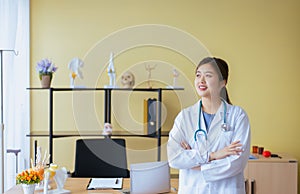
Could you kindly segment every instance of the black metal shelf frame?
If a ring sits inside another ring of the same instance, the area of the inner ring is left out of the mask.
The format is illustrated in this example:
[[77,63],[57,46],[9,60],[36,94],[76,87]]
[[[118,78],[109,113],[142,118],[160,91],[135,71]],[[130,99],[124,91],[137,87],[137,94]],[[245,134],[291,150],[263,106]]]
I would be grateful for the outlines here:
[[[31,137],[49,137],[49,152],[50,156],[49,161],[51,164],[53,161],[53,139],[63,137],[86,136],[102,136],[104,135],[95,133],[87,134],[69,134],[65,133],[58,134],[54,134],[53,123],[53,102],[54,98],[53,96],[54,92],[65,91],[95,91],[99,90],[100,91],[104,91],[104,122],[111,123],[111,98],[113,90],[124,91],[150,92],[157,92],[158,102],[162,102],[162,90],[170,90],[168,91],[176,90],[183,90],[183,88],[54,88],[26,88],[29,90],[49,90],[49,134],[30,134],[26,136]],[[161,127],[161,103],[157,103],[157,132],[155,136],[144,135],[140,134],[124,134],[120,133],[114,134],[113,132],[112,136],[129,136],[146,137],[157,138],[157,144],[158,148],[157,159],[159,162],[161,159],[161,138],[162,134]],[[163,136],[167,136],[164,133]]]

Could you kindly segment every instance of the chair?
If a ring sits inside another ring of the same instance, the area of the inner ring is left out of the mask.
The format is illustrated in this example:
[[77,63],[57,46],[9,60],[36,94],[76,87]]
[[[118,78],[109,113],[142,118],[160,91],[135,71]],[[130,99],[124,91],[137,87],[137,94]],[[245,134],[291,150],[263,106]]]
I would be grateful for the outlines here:
[[129,178],[129,170],[127,169],[127,165],[126,148],[125,139],[117,139],[105,138],[103,139],[78,139],[76,142],[75,168],[73,174],[72,172],[72,177],[94,177],[111,178],[118,177]]

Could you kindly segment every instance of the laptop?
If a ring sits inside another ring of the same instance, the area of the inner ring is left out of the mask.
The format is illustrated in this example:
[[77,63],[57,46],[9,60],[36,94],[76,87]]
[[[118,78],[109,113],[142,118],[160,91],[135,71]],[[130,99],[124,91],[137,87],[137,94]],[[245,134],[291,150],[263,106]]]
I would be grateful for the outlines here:
[[156,162],[138,163],[130,165],[130,194],[144,194],[163,193],[170,192],[170,169],[167,161],[158,161]]

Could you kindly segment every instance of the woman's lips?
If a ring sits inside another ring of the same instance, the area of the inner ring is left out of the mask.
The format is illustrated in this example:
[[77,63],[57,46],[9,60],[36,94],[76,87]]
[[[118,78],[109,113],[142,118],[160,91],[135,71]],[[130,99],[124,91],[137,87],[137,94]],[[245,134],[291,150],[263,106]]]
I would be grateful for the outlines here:
[[208,88],[205,86],[201,86],[201,84],[198,88],[200,89],[198,90],[204,91]]

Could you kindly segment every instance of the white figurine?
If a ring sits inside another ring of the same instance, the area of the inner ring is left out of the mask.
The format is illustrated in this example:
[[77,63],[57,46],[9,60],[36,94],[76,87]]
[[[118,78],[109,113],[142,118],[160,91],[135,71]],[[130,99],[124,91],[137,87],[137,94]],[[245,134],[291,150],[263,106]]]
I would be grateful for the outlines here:
[[112,135],[112,125],[110,123],[106,123],[105,122],[104,127],[102,134],[106,136],[108,136]]
[[116,75],[114,67],[114,60],[113,62],[114,54],[112,53],[111,52],[110,57],[109,64],[107,68],[107,72],[110,79],[110,82],[108,87],[112,87],[112,88],[116,86]]
[[49,181],[55,176],[56,172],[54,171],[56,171],[58,166],[55,164],[50,164],[50,167],[49,168],[45,170],[44,175],[44,194],[48,194],[49,193],[48,191],[49,187],[48,189]]
[[183,89],[183,87],[182,86],[178,86],[178,81],[177,83],[178,79],[179,75],[180,75],[178,71],[176,71],[178,70],[174,68],[172,71],[172,76],[173,74],[172,78],[173,76],[173,85],[170,85],[166,86],[167,88],[176,89]]
[[150,83],[151,77],[151,71],[155,69],[156,65],[152,66],[151,67],[148,63],[148,65],[145,65],[145,68],[148,73],[148,88],[152,88],[151,81]]
[[75,78],[78,77],[82,79],[83,79],[83,77],[82,73],[80,69],[81,68],[84,66],[84,62],[81,59],[77,58],[73,58],[68,65],[68,67],[71,71],[70,76],[70,87],[73,88],[74,88],[75,82]]
[[124,73],[121,78],[121,82],[123,86],[123,88],[132,88],[134,86],[135,82],[135,78],[132,72],[128,71]]
[[57,170],[56,171],[56,175],[55,173],[54,179],[56,183],[57,188],[54,191],[53,189],[53,193],[57,194],[70,193],[72,193],[68,190],[65,190],[64,187],[64,185],[67,179],[68,175],[67,176],[67,171],[65,167],[63,167]]
[[179,76],[179,72],[175,69],[173,69],[173,86],[174,88],[177,87],[177,79]]
[[[58,169],[58,166],[55,164],[50,164],[50,168],[45,172],[44,181],[45,179],[44,190],[44,194],[61,194],[72,193],[68,190],[63,189],[63,188],[68,176],[67,173],[67,171],[65,167]],[[47,185],[49,184],[49,180],[51,179],[54,178],[56,185],[56,189],[52,190],[48,190],[48,189]]]

